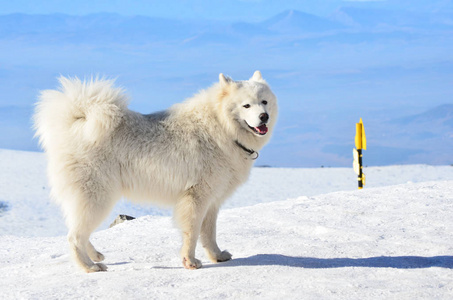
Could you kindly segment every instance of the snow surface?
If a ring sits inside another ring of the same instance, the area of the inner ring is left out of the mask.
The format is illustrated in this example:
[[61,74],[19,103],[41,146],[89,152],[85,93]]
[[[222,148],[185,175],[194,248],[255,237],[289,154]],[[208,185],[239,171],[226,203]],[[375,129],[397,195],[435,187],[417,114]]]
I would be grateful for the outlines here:
[[352,168],[296,169],[255,168],[249,182],[238,191],[220,212],[218,231],[219,245],[233,254],[233,261],[213,265],[208,261],[201,247],[197,248],[197,256],[204,264],[203,269],[192,271],[183,269],[178,254],[181,240],[168,211],[120,203],[107,223],[112,222],[115,213],[149,214],[139,218],[93,234],[92,242],[106,257],[107,272],[88,274],[82,272],[71,262],[62,221],[57,208],[48,200],[48,189],[45,176],[45,157],[40,153],[0,150],[0,291],[0,299],[77,299],[82,298],[125,299],[327,299],[451,299],[453,295],[453,166],[407,166],[371,167],[366,169],[368,182],[365,189],[357,191],[355,177]]

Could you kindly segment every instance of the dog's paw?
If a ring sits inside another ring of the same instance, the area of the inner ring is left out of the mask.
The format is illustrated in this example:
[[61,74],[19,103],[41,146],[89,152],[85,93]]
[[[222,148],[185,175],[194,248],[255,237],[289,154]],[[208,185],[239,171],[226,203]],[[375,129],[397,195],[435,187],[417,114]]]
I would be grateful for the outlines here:
[[97,263],[95,264],[89,268],[87,269],[86,270],[87,273],[90,273],[103,271],[107,271],[107,266],[101,263]]
[[202,265],[201,261],[195,258],[191,259],[187,259],[185,256],[183,259],[183,266],[187,269],[192,269],[190,270],[198,269],[202,267]]
[[219,262],[224,262],[232,259],[232,254],[231,254],[227,251],[222,251],[217,257],[216,261]]

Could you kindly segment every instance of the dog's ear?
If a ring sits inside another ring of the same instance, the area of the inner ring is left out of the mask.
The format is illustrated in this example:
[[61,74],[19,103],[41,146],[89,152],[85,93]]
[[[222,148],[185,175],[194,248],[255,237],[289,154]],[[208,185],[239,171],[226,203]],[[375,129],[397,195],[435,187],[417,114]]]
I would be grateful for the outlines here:
[[263,80],[261,72],[257,70],[258,71],[255,71],[253,75],[250,79],[252,81],[260,82],[264,82],[264,78]]
[[231,78],[227,77],[225,77],[223,73],[220,73],[219,76],[219,81],[221,85],[222,86],[226,86],[230,84],[231,80]]

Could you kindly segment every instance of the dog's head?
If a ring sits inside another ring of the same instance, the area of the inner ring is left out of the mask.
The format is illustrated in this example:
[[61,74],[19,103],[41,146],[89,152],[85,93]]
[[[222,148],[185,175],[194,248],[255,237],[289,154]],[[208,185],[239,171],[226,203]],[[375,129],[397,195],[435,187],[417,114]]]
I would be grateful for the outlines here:
[[226,77],[222,74],[219,75],[220,87],[220,103],[222,107],[223,119],[227,121],[230,129],[234,130],[234,134],[238,137],[244,139],[260,140],[260,144],[266,142],[270,136],[277,118],[277,99],[271,90],[259,71],[256,71],[249,80],[241,81],[234,81],[230,78]]

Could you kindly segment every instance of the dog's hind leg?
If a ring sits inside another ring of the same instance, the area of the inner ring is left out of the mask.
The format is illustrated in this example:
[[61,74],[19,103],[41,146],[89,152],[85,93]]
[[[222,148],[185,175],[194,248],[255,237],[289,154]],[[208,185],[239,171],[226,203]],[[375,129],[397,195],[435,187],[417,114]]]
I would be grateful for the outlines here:
[[88,241],[87,248],[87,252],[90,258],[95,262],[100,262],[104,260],[104,255],[96,250],[90,241]]
[[75,200],[69,211],[66,212],[67,222],[69,229],[68,239],[73,257],[78,264],[87,272],[107,271],[107,267],[101,263],[94,263],[93,261],[98,262],[103,260],[104,256],[95,249],[89,240],[91,234],[100,224],[110,211],[115,202],[110,198],[99,198],[94,193],[88,197],[84,196],[72,200]]
[[203,221],[200,235],[202,244],[209,258],[213,262],[222,262],[230,260],[233,256],[227,251],[221,251],[218,246],[216,240],[216,225],[219,208],[213,205],[209,208]]
[[75,260],[79,265],[81,267],[88,273],[100,271],[106,271],[107,267],[103,264],[99,263],[94,263],[89,256],[87,250],[89,242],[89,233],[83,233],[71,231],[68,235],[68,239],[73,256]]

